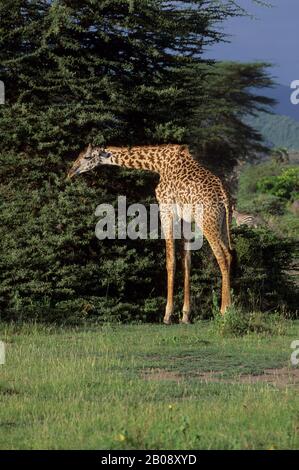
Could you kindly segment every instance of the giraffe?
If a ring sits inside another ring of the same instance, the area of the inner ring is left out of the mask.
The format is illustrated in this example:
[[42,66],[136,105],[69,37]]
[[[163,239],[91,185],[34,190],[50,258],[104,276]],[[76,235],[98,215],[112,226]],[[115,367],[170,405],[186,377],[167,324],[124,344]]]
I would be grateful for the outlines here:
[[[172,144],[152,146],[120,147],[93,147],[89,144],[87,148],[81,152],[68,173],[68,178],[90,170],[100,165],[115,165],[135,169],[148,170],[160,174],[160,179],[155,191],[160,210],[161,225],[163,230],[166,244],[167,299],[163,322],[170,325],[173,316],[174,306],[175,248],[175,242],[173,234],[173,213],[169,207],[174,204],[178,206],[201,204],[203,209],[203,217],[201,221],[197,220],[193,209],[194,222],[199,225],[217,260],[222,276],[222,290],[221,310],[222,315],[231,304],[230,281],[231,251],[230,227],[231,219],[231,207],[229,197],[220,179],[193,159],[187,145]],[[182,259],[184,283],[184,298],[181,323],[190,324],[190,284],[191,252],[185,239],[183,240],[182,249]]]

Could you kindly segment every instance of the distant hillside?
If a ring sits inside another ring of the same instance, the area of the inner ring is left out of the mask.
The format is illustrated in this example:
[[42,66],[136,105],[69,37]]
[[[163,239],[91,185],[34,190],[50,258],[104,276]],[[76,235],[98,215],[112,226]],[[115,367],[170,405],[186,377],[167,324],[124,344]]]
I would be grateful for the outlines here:
[[261,112],[256,117],[248,116],[244,121],[259,131],[268,145],[275,147],[284,147],[295,150],[299,150],[299,121],[296,121],[287,116],[275,114],[273,115]]
[[272,109],[275,113],[280,115],[287,116],[299,122],[299,105],[292,104],[290,98],[293,91],[290,87],[283,85],[278,84],[272,88],[263,89],[262,91],[258,91],[258,93],[274,99],[278,102],[276,106]]
[[272,88],[268,88],[260,90],[255,90],[256,93],[275,99],[277,101],[277,105],[272,110],[275,114],[271,115],[266,113],[259,113],[257,117],[248,116],[244,121],[259,131],[268,145],[272,147],[284,147],[295,150],[299,150],[299,105],[292,105],[290,98],[293,90],[288,86],[277,84]]

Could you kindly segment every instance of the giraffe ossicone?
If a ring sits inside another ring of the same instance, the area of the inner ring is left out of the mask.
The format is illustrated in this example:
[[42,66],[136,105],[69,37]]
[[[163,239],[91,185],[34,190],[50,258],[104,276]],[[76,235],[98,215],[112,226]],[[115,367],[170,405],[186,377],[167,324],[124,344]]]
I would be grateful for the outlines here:
[[[221,314],[231,305],[230,280],[231,252],[230,226],[232,213],[229,196],[220,179],[193,159],[186,145],[168,144],[168,145],[125,147],[94,147],[90,145],[78,155],[68,174],[69,178],[91,170],[100,165],[115,165],[128,168],[146,170],[158,173],[161,177],[156,190],[156,197],[160,207],[161,224],[165,234],[166,250],[167,290],[167,301],[164,318],[164,323],[171,324],[174,308],[175,246],[173,230],[173,212],[166,207],[174,204],[178,207],[201,205],[203,211],[201,221],[193,212],[193,220],[199,227],[208,241],[218,263],[222,277]],[[184,301],[182,323],[190,323],[190,285],[191,251],[186,248],[185,240],[183,240],[182,251],[182,259],[184,278]]]

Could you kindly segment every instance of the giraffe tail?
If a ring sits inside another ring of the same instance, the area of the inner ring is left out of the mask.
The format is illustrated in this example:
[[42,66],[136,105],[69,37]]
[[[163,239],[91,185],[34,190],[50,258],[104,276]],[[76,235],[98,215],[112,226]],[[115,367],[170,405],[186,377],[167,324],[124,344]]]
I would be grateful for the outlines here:
[[231,220],[231,211],[229,202],[226,198],[225,204],[224,202],[226,214],[226,226],[227,238],[230,251],[232,252],[233,250],[231,238],[230,226]]

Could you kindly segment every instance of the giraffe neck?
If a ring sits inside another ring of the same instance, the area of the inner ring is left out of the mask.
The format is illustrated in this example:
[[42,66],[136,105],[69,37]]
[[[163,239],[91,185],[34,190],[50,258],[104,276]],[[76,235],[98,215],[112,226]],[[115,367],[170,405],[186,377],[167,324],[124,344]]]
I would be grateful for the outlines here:
[[107,151],[111,152],[111,157],[107,160],[106,164],[110,164],[128,168],[147,170],[158,173],[162,173],[170,157],[176,151],[181,147],[177,145],[164,145],[160,146],[154,146],[134,147],[130,148],[124,147],[107,147]]

